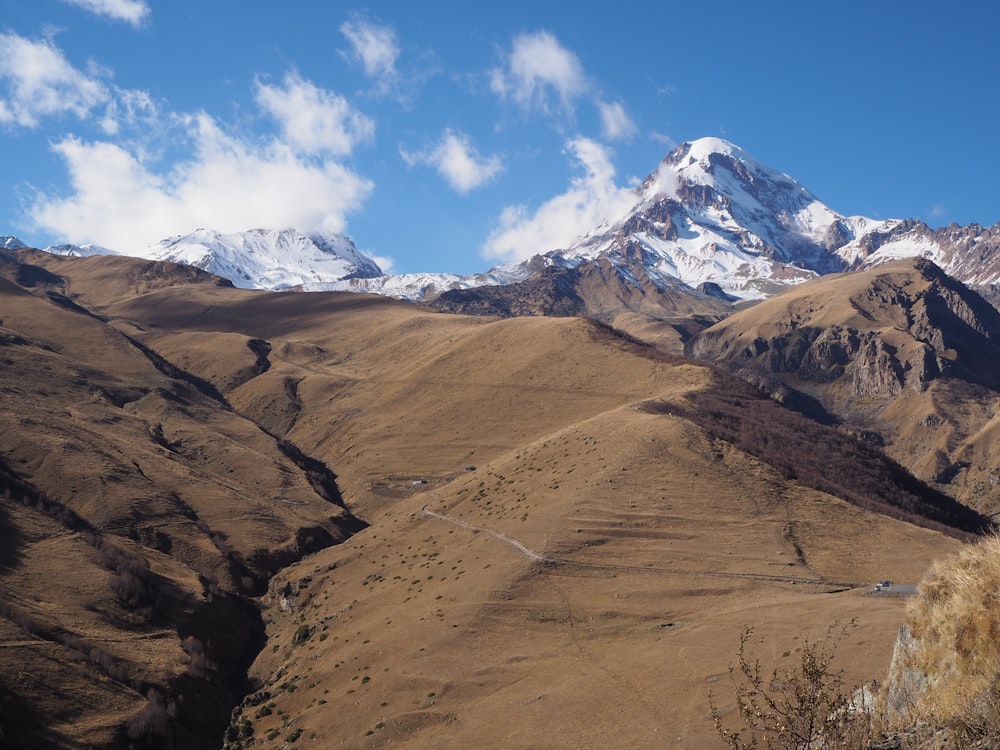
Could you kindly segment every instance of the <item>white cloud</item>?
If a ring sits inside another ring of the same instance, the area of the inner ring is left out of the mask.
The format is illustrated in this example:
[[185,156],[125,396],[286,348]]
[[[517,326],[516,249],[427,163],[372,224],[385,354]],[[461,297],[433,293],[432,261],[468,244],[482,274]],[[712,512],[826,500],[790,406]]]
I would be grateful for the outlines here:
[[116,20],[124,21],[136,27],[140,26],[150,13],[150,9],[145,0],[63,0],[63,2],[76,6],[99,15],[104,15]]
[[86,118],[92,109],[108,102],[111,96],[107,87],[98,79],[87,75],[72,66],[60,50],[47,41],[32,41],[13,33],[2,33],[0,37],[0,78],[6,97],[0,99],[0,123],[12,126],[36,128],[44,117],[71,114],[79,118]]
[[564,112],[571,113],[574,108],[574,101],[586,91],[586,78],[582,65],[576,55],[562,46],[552,34],[542,31],[522,34],[514,38],[505,69],[496,68],[490,72],[490,89],[502,99],[510,99],[525,110],[537,109],[550,114],[553,107],[553,94]]
[[108,135],[117,135],[123,126],[133,128],[142,127],[147,134],[159,126],[161,119],[158,106],[148,92],[140,90],[130,90],[114,88],[114,99],[108,103],[104,116],[100,119],[98,124],[103,132]]
[[71,136],[52,144],[53,151],[63,159],[69,172],[72,194],[66,197],[38,194],[28,213],[38,227],[68,241],[79,243],[93,242],[123,252],[135,252],[166,237],[204,226],[231,232],[259,226],[276,227],[293,226],[303,231],[320,230],[344,232],[348,213],[358,210],[371,191],[372,183],[331,160],[306,160],[281,141],[260,145],[227,134],[205,113],[178,119],[191,149],[190,157],[157,172],[139,153],[108,142],[87,142]]
[[375,254],[371,251],[365,250],[362,252],[374,261],[384,273],[388,275],[394,272],[395,261],[392,257]]
[[602,127],[604,137],[613,140],[627,140],[637,135],[637,128],[620,102],[610,103],[599,101],[597,105],[599,110]]
[[316,86],[293,72],[286,74],[281,87],[256,82],[256,97],[258,104],[279,122],[286,140],[306,154],[326,153],[335,156],[349,156],[357,145],[372,141],[376,127],[373,120],[354,109],[346,99],[334,93]]
[[361,17],[356,17],[341,24],[340,31],[352,46],[348,57],[360,63],[366,75],[377,82],[381,93],[386,93],[392,90],[397,78],[396,62],[400,53],[395,31],[390,27],[374,23]]
[[583,170],[584,174],[572,180],[567,191],[548,200],[532,213],[524,206],[505,207],[499,219],[498,226],[489,236],[483,248],[483,256],[509,262],[527,259],[536,254],[567,247],[576,239],[605,221],[620,216],[635,204],[636,196],[632,190],[616,185],[614,168],[609,150],[598,143],[586,138],[579,137],[566,143],[566,151]]
[[929,217],[933,219],[941,219],[945,217],[948,213],[947,209],[944,205],[939,203],[934,205],[928,212]]
[[498,156],[483,157],[464,134],[454,132],[447,129],[438,144],[432,148],[419,153],[410,153],[401,148],[400,153],[408,165],[425,164],[434,167],[450,186],[459,193],[466,194],[491,180],[503,170],[502,160]]

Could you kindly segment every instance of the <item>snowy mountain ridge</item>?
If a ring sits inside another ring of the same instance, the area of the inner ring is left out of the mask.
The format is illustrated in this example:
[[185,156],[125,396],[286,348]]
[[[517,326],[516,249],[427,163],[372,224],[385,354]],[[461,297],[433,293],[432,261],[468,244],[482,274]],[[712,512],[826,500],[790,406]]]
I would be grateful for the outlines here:
[[[293,229],[258,229],[228,234],[205,229],[166,239],[131,256],[188,264],[224,277],[243,288],[370,292],[413,300],[429,300],[452,291],[518,284],[552,268],[579,269],[599,262],[635,288],[675,289],[678,282],[693,289],[710,283],[734,299],[761,299],[820,275],[869,267],[900,257],[923,256],[965,283],[982,288],[1000,284],[1000,225],[985,229],[977,225],[933,229],[916,220],[882,220],[838,214],[791,177],[771,169],[732,143],[718,138],[703,138],[678,145],[635,191],[635,201],[629,210],[608,219],[568,247],[468,276],[445,273],[384,274],[375,261],[358,251],[351,239],[340,235],[299,232]],[[63,255],[118,254],[95,245],[61,245],[45,249]],[[20,241],[10,236],[0,239],[6,249]]]
[[304,234],[292,229],[255,229],[244,232],[226,234],[200,228],[191,234],[169,238],[149,248],[140,256],[149,259],[187,264],[229,279],[238,287],[277,290],[295,288],[304,284],[354,278],[362,278],[384,275],[375,261],[359,252],[349,238],[340,235],[316,233]]
[[165,239],[141,251],[124,253],[94,245],[58,245],[45,248],[47,252],[67,256],[77,256],[125,254],[150,260],[172,262],[193,266],[230,280],[236,287],[275,290],[297,288],[309,283],[321,283],[349,279],[384,276],[376,262],[360,252],[349,238],[340,235],[315,232],[304,234],[294,229],[278,230],[259,228],[237,233],[225,233],[205,229]]
[[1000,224],[986,229],[977,225],[932,229],[920,221],[842,215],[827,206],[793,178],[771,169],[738,147],[720,138],[704,138],[678,145],[637,190],[636,204],[624,215],[600,226],[565,250],[548,254],[553,261],[577,265],[605,258],[626,278],[644,275],[662,290],[679,280],[693,287],[713,282],[732,297],[758,300],[820,275],[872,267],[902,257],[925,257],[962,282],[988,291],[1000,282]]
[[416,273],[349,278],[331,282],[310,282],[302,285],[302,290],[310,292],[323,291],[344,291],[381,294],[414,301],[428,298],[447,291],[485,286],[496,286],[510,284],[525,280],[533,273],[530,267],[520,264],[509,264],[495,267],[481,274],[463,275],[444,273]]

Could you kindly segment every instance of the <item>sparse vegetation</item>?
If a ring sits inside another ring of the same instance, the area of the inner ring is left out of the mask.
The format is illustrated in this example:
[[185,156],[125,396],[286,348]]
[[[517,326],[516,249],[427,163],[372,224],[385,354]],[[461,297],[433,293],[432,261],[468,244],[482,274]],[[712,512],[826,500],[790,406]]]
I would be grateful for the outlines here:
[[746,626],[741,633],[737,653],[737,663],[729,668],[738,713],[744,727],[738,730],[725,727],[722,713],[711,692],[709,698],[714,725],[720,735],[732,750],[758,748],[786,748],[790,750],[811,750],[818,747],[867,748],[872,735],[872,719],[867,710],[856,710],[851,691],[845,690],[842,671],[834,667],[836,646],[847,630],[833,625],[822,642],[804,642],[798,662],[793,667],[775,668],[768,674],[749,650],[753,630]]
[[181,646],[187,656],[188,666],[188,671],[192,676],[204,679],[217,670],[217,665],[210,657],[204,643],[193,635],[182,639]]
[[837,644],[849,630],[832,627],[824,641],[803,643],[795,666],[766,672],[750,651],[752,629],[744,627],[737,651],[737,662],[729,668],[741,729],[726,725],[727,712],[710,692],[711,717],[719,734],[732,750],[755,748],[878,748],[884,750],[939,750],[943,748],[1000,748],[1000,741],[1000,536],[991,536],[932,567],[920,585],[919,595],[911,600],[885,689],[845,690],[842,673],[834,665]]
[[149,569],[149,563],[137,555],[126,551],[102,538],[98,538],[95,544],[95,562],[112,572],[110,584],[111,588],[122,607],[130,611],[139,622],[147,622],[153,618],[155,611],[155,597],[156,591],[155,580]]
[[834,427],[823,425],[777,403],[745,382],[718,372],[715,387],[689,394],[683,403],[649,402],[644,406],[650,413],[675,413],[697,424],[715,438],[729,443],[770,465],[786,478],[840,498],[860,507],[964,538],[987,531],[993,526],[988,519],[918,480],[876,448]]
[[[118,329],[91,317],[98,334],[68,344],[37,324],[48,351],[37,379],[12,370],[28,342],[4,346],[4,454],[13,471],[59,498],[4,503],[10,522],[0,553],[6,682],[0,679],[4,729],[25,703],[81,745],[84,732],[115,733],[116,746],[216,747],[223,736],[247,746],[317,739],[321,745],[405,740],[410,731],[441,737],[433,722],[447,723],[456,743],[494,745],[521,729],[535,746],[585,745],[597,736],[621,745],[709,747],[720,741],[703,707],[687,714],[705,676],[723,672],[727,658],[708,645],[735,639],[749,606],[761,631],[780,616],[789,629],[809,617],[833,617],[851,592],[815,596],[839,570],[878,570],[905,556],[901,569],[916,571],[951,541],[837,504],[827,515],[823,501],[759,467],[722,489],[713,472],[733,472],[710,455],[734,456],[720,430],[709,441],[692,422],[639,415],[629,405],[658,396],[680,402],[709,378],[701,364],[678,364],[577,321],[463,321],[375,301],[284,297],[304,327],[271,306],[276,296],[230,305],[224,296],[174,298],[166,287],[152,316],[130,283],[127,307],[101,292]],[[762,422],[771,454],[817,452],[823,465],[809,470],[838,483],[854,471],[830,460],[838,444],[812,443],[813,432],[794,433],[762,406],[740,404],[730,425],[720,398],[718,424],[734,431]],[[528,567],[510,549],[475,533],[423,521],[416,509],[430,501],[473,525],[494,529],[579,565]],[[214,386],[232,405],[141,364],[147,349],[106,347],[120,327]],[[346,477],[351,499],[373,525],[341,550],[322,550],[358,529],[360,522],[342,513],[327,462]],[[861,563],[839,564],[858,530],[877,544]],[[234,368],[247,369],[247,338],[263,376],[232,389]],[[748,515],[746,497],[782,499],[781,513]],[[895,625],[885,612],[866,641],[887,640]],[[810,570],[790,569],[792,540],[808,553]],[[664,701],[645,716],[641,705],[654,686]],[[667,680],[649,659],[651,653],[677,667]],[[380,492],[394,475],[408,479],[397,494]],[[803,482],[804,466],[792,463],[780,473]],[[400,367],[399,351],[413,352],[419,368]],[[266,579],[280,567],[287,594]],[[188,309],[199,316],[197,333],[184,327]],[[130,382],[119,386],[103,369],[106,363]],[[409,476],[432,476],[429,486],[411,487]],[[797,663],[801,652],[792,646],[781,667]],[[82,303],[90,281],[73,281]],[[733,710],[719,718],[728,725],[741,721]],[[0,485],[20,498],[31,488]],[[865,658],[851,648],[849,671]],[[769,664],[759,688],[772,690]],[[366,329],[384,331],[377,346]],[[344,305],[369,308],[359,318]],[[142,701],[152,685],[162,697]],[[525,686],[554,687],[524,695]]]
[[228,727],[224,739],[224,747],[228,750],[234,750],[249,746],[253,739],[254,735],[254,729],[252,721],[246,717],[242,717]]

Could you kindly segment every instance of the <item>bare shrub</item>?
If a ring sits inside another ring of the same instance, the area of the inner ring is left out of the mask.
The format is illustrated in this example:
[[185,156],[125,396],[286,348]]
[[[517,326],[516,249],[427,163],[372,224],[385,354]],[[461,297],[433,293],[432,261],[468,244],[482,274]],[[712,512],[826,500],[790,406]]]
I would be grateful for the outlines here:
[[147,702],[145,707],[127,722],[126,729],[128,736],[133,739],[138,739],[155,735],[163,736],[167,734],[170,721],[176,714],[176,706],[172,703],[167,703],[163,697],[157,690],[150,688],[147,694]]
[[292,639],[293,646],[298,646],[303,644],[310,639],[313,633],[313,629],[307,624],[302,624],[297,629],[293,635],[293,641]]
[[822,642],[804,642],[798,663],[788,668],[776,668],[768,674],[762,668],[759,660],[749,653],[748,647],[753,630],[746,625],[741,632],[737,654],[737,663],[728,669],[734,689],[737,710],[744,727],[738,730],[725,727],[713,693],[708,694],[712,717],[717,731],[730,748],[737,750],[763,747],[808,750],[819,747],[864,748],[869,746],[872,736],[872,724],[869,701],[863,697],[871,692],[860,691],[862,706],[856,705],[852,692],[844,689],[842,670],[835,669],[833,664],[837,645],[846,632],[846,628],[833,625]]
[[217,666],[209,655],[208,650],[203,642],[194,636],[188,636],[182,640],[181,646],[185,653],[189,674],[196,677],[205,678],[217,670]]
[[221,591],[219,584],[218,578],[213,571],[206,567],[195,564],[193,568],[199,577],[199,581],[209,602],[213,597],[220,595]]
[[146,560],[111,543],[102,537],[97,540],[93,559],[100,566],[112,572],[110,586],[120,605],[134,615],[138,623],[147,622],[152,619],[155,613],[156,583]]

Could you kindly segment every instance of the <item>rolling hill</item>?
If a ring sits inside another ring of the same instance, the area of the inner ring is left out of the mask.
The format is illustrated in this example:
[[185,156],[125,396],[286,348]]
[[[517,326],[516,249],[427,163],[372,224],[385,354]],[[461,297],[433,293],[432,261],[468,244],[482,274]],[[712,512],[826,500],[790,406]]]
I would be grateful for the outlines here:
[[[984,519],[939,517],[934,529],[901,520],[893,491],[924,492],[920,484],[887,462],[858,471],[881,513],[857,503],[857,493],[802,484],[798,464],[780,465],[713,428],[700,412],[707,399],[748,399],[743,382],[714,367],[648,347],[584,318],[454,316],[387,298],[344,293],[269,293],[235,288],[193,268],[120,257],[63,257],[22,249],[3,253],[0,333],[4,394],[0,450],[5,488],[0,521],[11,551],[0,564],[3,733],[13,743],[58,747],[186,746],[276,747],[302,740],[338,747],[464,747],[470,744],[559,747],[706,747],[717,741],[708,711],[708,690],[720,690],[744,623],[767,635],[770,658],[790,659],[796,639],[821,634],[830,622],[858,617],[860,625],[842,651],[847,677],[854,682],[883,675],[902,613],[899,600],[863,596],[874,580],[917,581],[931,561],[956,548]],[[812,422],[833,451],[859,451],[864,441]],[[762,442],[780,439],[783,418],[772,418],[757,433]]]

